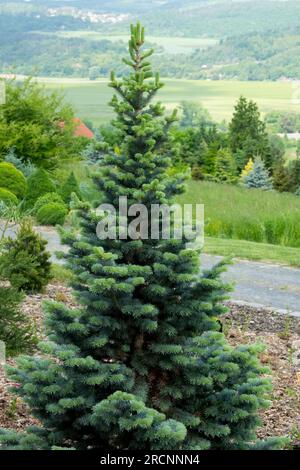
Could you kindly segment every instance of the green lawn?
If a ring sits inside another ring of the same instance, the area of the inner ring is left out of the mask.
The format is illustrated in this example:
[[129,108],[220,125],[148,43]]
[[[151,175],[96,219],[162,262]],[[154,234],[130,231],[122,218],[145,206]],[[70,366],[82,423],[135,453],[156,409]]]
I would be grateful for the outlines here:
[[[234,105],[239,96],[243,95],[256,101],[263,113],[273,110],[292,110],[300,113],[300,105],[294,103],[292,99],[293,93],[292,83],[283,82],[252,82],[230,81],[216,81],[164,79],[165,87],[159,92],[158,97],[165,105],[168,110],[174,109],[183,99],[201,103],[209,110],[213,118],[218,121],[224,119],[229,120],[232,115]],[[85,79],[65,79],[45,79],[41,80],[50,88],[61,88],[65,91],[67,99],[75,106],[78,115],[82,118],[91,119],[97,124],[106,122],[114,116],[108,105],[112,92],[107,83],[104,79],[93,82]]]
[[205,237],[204,252],[210,254],[225,256],[232,256],[236,258],[253,260],[256,261],[263,261],[292,266],[296,267],[300,267],[300,249],[267,244],[251,242],[243,240],[235,240]]

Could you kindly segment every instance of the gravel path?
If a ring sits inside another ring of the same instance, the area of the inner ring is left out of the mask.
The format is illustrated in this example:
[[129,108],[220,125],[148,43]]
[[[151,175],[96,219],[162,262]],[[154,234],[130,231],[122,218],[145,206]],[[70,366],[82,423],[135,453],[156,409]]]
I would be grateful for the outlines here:
[[[282,266],[269,263],[255,262],[244,260],[235,260],[233,264],[223,276],[226,281],[234,282],[235,286],[231,296],[232,299],[241,303],[245,302],[254,306],[261,307],[269,307],[278,311],[300,317],[300,269]],[[45,227],[37,227],[37,231],[48,241],[48,248],[52,255],[52,260],[56,262],[55,252],[66,248],[61,246],[59,236],[53,228]],[[211,267],[223,257],[203,254],[201,258],[203,269]]]

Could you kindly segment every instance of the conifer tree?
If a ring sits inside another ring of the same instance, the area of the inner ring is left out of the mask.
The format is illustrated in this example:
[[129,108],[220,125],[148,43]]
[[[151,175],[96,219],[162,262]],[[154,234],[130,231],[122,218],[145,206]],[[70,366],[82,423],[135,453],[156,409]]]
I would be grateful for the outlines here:
[[273,189],[272,179],[270,177],[267,169],[266,169],[264,164],[260,157],[256,157],[254,163],[253,168],[243,180],[243,184],[248,188],[257,188],[265,190],[269,190]]
[[241,178],[242,180],[253,170],[254,162],[252,158],[250,158],[244,168],[241,173]]
[[218,151],[216,159],[216,164],[215,175],[218,181],[224,182],[228,182],[228,183],[236,181],[236,165],[232,154],[230,150],[226,148],[223,148]]
[[[40,345],[47,357],[26,357],[19,360],[18,367],[10,369],[10,376],[20,385],[16,391],[27,403],[44,427],[33,427],[20,434],[2,430],[1,435],[2,446],[11,449],[40,449],[65,448],[107,450],[147,449],[152,450],[173,450],[278,448],[282,443],[281,439],[258,440],[255,431],[259,423],[258,410],[268,405],[267,394],[271,386],[257,357],[260,348],[254,345],[231,348],[219,330],[218,316],[225,311],[222,302],[228,291],[218,277],[224,266],[219,265],[199,276],[199,252],[186,247],[185,240],[172,239],[99,240],[96,235],[96,224],[102,217],[86,203],[77,201],[82,230],[79,238],[70,234],[63,237],[71,246],[67,259],[76,279],[72,287],[80,306],[76,310],[59,303],[47,303],[47,325],[50,342]],[[153,76],[149,61],[152,51],[144,51],[144,30],[139,24],[132,26],[129,45],[130,59],[124,59],[131,73],[119,81],[112,73],[111,84],[116,93],[111,103],[118,116],[114,124],[121,132],[118,155],[111,152],[104,158],[105,170],[94,177],[103,192],[102,201],[118,206],[120,196],[128,196],[128,205],[141,202],[146,206],[168,202],[183,187],[180,180],[168,176],[170,161],[161,150],[166,148],[169,127],[175,119],[175,113],[166,118],[161,104],[150,102],[162,85],[158,75]]]
[[266,131],[265,124],[261,119],[259,111],[256,103],[241,96],[238,101],[235,107],[235,111],[232,119],[229,125],[229,140],[231,149],[236,158],[236,162],[240,171],[243,168],[252,155],[261,155],[261,156],[265,163],[269,163],[270,157],[270,147]]
[[274,189],[280,192],[284,192],[289,191],[290,185],[290,181],[288,168],[285,165],[285,164],[284,160],[281,160],[276,166],[274,170],[273,177],[273,179]]
[[50,255],[46,250],[47,243],[39,234],[34,231],[30,221],[25,219],[21,222],[17,237],[13,239],[9,237],[3,241],[0,259],[0,279],[8,280],[18,291],[23,291],[27,293],[36,292],[42,292],[51,279],[51,270]]
[[70,204],[71,200],[72,193],[75,193],[81,199],[81,195],[79,186],[76,178],[74,172],[71,172],[67,179],[64,183],[60,191],[60,194],[63,199],[65,203]]

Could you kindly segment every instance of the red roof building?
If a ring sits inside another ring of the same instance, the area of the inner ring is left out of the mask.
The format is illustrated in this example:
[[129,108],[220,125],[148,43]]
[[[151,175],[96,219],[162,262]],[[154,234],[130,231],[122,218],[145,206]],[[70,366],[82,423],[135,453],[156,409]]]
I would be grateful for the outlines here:
[[76,125],[74,132],[74,135],[77,137],[84,137],[89,139],[93,139],[94,137],[94,133],[78,118],[74,118],[74,123],[75,121]]
[[[78,118],[74,118],[75,127],[74,132],[74,136],[79,137],[84,137],[89,139],[93,139],[94,137],[94,133]],[[63,129],[65,125],[65,123],[66,122],[62,121],[58,123],[59,127]]]

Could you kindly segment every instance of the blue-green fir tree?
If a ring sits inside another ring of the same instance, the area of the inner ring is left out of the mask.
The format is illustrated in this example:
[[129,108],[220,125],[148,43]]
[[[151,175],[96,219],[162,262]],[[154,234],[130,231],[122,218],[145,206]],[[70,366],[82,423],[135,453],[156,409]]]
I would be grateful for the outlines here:
[[272,180],[269,173],[260,157],[255,157],[253,168],[243,180],[243,184],[248,188],[258,188],[264,190],[272,190],[273,188]]
[[[224,312],[223,300],[228,293],[219,276],[225,266],[221,265],[199,275],[199,251],[186,248],[185,240],[173,239],[98,240],[95,227],[102,216],[87,204],[77,201],[82,230],[79,237],[64,234],[70,246],[68,263],[75,276],[73,289],[80,306],[72,309],[61,303],[47,303],[47,328],[49,341],[42,344],[39,356],[19,358],[17,367],[9,369],[10,378],[21,385],[14,391],[27,402],[32,413],[41,423],[41,427],[31,427],[21,434],[3,429],[1,433],[2,447],[12,449],[48,449],[67,448],[104,451],[111,449],[177,450],[279,448],[283,440],[274,438],[264,441],[257,439],[255,430],[260,423],[258,411],[268,405],[269,382],[257,357],[260,349],[257,345],[231,347],[220,330],[219,315]],[[121,135],[117,152],[108,152],[102,163],[105,167],[95,178],[103,194],[102,201],[118,206],[120,196],[128,196],[128,204],[141,203],[146,205],[168,203],[176,193],[182,190],[182,181],[169,177],[170,160],[165,152],[168,147],[168,130],[176,116],[164,117],[164,108],[152,100],[162,85],[158,75],[153,75],[149,61],[152,51],[144,50],[144,29],[138,24],[131,27],[128,65],[130,73],[120,80],[111,75],[111,87],[116,91],[111,103],[118,117],[114,123]]]

